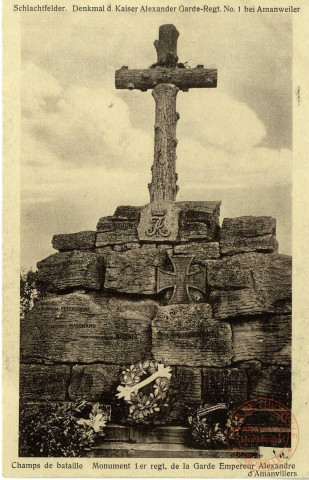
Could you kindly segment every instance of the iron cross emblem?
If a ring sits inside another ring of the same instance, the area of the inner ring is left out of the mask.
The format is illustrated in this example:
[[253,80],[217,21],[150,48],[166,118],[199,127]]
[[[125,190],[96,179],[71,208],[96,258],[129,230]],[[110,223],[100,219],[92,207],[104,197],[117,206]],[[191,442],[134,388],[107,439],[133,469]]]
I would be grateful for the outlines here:
[[194,255],[190,256],[181,255],[170,257],[170,259],[174,268],[174,272],[165,271],[159,268],[158,271],[157,288],[157,292],[170,288],[173,288],[173,294],[168,304],[184,304],[193,303],[190,293],[189,288],[193,288],[198,290],[205,294],[206,290],[206,268],[202,268],[200,271],[190,273],[190,268]]

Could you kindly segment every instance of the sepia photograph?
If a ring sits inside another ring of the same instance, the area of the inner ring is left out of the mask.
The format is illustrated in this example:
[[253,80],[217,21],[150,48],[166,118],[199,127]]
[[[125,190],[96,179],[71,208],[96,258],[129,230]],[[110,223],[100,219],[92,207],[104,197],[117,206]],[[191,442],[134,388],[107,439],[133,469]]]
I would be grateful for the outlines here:
[[301,10],[298,5],[264,9],[250,2],[230,5],[182,4],[174,0],[168,4],[110,3],[17,4],[11,8],[19,18],[20,64],[20,138],[19,161],[20,206],[20,326],[16,336],[18,352],[18,446],[9,468],[11,476],[44,476],[42,459],[54,460],[48,476],[86,476],[81,470],[86,462],[88,476],[212,476],[233,478],[233,464],[239,476],[297,476],[292,458],[297,449],[301,426],[295,417],[292,360],[292,260],[293,102],[301,102],[301,89],[293,83],[293,19]]

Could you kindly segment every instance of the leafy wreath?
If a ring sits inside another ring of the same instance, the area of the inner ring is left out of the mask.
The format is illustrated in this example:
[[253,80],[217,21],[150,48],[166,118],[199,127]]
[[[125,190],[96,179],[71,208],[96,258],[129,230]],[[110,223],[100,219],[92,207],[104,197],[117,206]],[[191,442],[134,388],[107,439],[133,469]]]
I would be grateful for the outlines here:
[[[128,406],[128,415],[127,419],[129,423],[145,424],[160,423],[167,414],[170,406],[170,384],[171,378],[170,367],[164,367],[164,365],[154,360],[146,360],[122,369],[120,376],[120,386],[118,386],[118,391],[117,398],[123,398]],[[145,393],[135,388],[139,384],[146,383],[144,379],[153,375],[155,377],[151,384],[148,382],[150,393]]]

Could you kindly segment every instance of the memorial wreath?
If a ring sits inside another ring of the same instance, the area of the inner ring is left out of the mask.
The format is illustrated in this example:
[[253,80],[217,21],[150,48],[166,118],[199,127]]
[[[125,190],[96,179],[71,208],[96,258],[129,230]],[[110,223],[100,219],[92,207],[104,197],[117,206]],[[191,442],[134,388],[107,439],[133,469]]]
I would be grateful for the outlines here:
[[[127,420],[131,423],[149,424],[161,422],[170,407],[170,394],[171,368],[164,365],[153,360],[145,360],[122,370],[120,377],[120,384],[117,388],[118,392],[116,395],[118,399],[123,398],[128,405],[128,416]],[[147,389],[143,388],[147,386]]]

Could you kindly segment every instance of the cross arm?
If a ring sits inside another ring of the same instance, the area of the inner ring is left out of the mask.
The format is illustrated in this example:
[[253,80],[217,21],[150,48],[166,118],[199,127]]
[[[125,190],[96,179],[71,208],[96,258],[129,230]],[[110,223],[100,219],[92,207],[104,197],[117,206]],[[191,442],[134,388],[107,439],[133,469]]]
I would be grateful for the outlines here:
[[174,288],[175,284],[175,279],[176,275],[175,274],[171,272],[165,271],[159,268],[158,270],[157,283],[157,291],[158,293],[168,288]]
[[187,283],[188,287],[194,288],[203,292],[204,293],[206,293],[206,269],[205,267],[203,268],[197,272],[191,273],[188,274],[187,279]]
[[115,72],[115,84],[117,89],[127,89],[131,90],[136,89],[143,91],[154,88],[157,85],[161,83],[170,83],[175,85],[181,90],[186,91],[190,88],[216,88],[217,84],[217,69],[206,69],[201,65],[199,65],[195,68],[163,67],[159,67],[148,69],[139,69],[131,70],[127,67],[123,67]]

